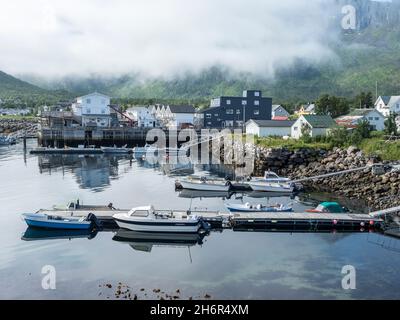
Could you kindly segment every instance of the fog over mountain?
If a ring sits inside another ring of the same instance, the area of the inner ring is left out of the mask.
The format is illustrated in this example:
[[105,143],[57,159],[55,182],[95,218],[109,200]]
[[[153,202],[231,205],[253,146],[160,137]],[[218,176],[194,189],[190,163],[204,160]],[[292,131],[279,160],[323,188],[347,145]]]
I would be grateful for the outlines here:
[[332,1],[322,0],[217,0],[188,1],[184,0],[119,0],[115,1],[95,0],[82,1],[74,0],[41,0],[37,1],[23,0],[3,2],[0,14],[0,70],[13,74],[34,74],[42,76],[55,77],[67,75],[87,75],[92,73],[110,75],[134,72],[144,77],[169,77],[188,72],[197,72],[215,65],[227,66],[232,71],[249,72],[267,77],[273,76],[277,67],[289,65],[299,58],[314,62],[333,58],[334,54],[327,44],[335,35],[331,30],[334,10]]

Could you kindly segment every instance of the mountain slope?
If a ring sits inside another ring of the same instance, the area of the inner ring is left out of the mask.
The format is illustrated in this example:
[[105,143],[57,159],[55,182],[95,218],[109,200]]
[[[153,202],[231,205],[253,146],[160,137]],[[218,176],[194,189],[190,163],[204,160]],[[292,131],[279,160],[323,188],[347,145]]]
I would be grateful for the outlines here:
[[0,98],[5,101],[18,101],[22,103],[53,103],[61,99],[67,98],[71,96],[68,92],[59,90],[55,91],[46,90],[34,85],[16,78],[4,72],[0,71]]

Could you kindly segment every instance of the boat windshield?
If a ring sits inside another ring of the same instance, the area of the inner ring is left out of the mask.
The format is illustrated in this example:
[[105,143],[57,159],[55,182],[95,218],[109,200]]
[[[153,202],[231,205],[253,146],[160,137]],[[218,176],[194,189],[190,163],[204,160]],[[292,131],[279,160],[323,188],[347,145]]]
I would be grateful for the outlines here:
[[145,217],[147,217],[149,215],[149,211],[147,210],[133,210],[130,212],[130,216]]
[[265,177],[266,179],[271,178],[279,178],[279,177],[276,173],[268,171],[269,172],[265,172]]

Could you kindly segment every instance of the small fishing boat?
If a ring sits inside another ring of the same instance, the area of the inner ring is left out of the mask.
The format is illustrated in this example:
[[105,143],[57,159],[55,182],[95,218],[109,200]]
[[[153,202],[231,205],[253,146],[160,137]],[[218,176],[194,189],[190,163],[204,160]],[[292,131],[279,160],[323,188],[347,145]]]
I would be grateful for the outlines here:
[[291,179],[289,178],[281,177],[277,174],[275,172],[269,171],[265,171],[264,177],[252,177],[251,180],[254,181],[261,181],[275,183],[287,183],[291,182]]
[[250,181],[249,184],[253,191],[273,192],[286,193],[292,193],[294,192],[295,186],[291,183],[280,183],[261,181]]
[[123,147],[117,147],[115,144],[114,147],[102,147],[100,148],[104,153],[109,154],[127,154],[132,153],[132,149],[127,147],[127,145],[121,146]]
[[232,185],[230,181],[227,181],[219,179],[215,179],[204,177],[189,177],[185,179],[177,180],[175,184],[180,185],[182,189],[194,190],[201,191],[220,191],[227,192],[231,189]]
[[315,208],[306,210],[306,212],[313,213],[345,213],[349,211],[347,208],[341,206],[339,203],[335,202],[322,202]]
[[50,215],[37,213],[33,214],[26,213],[22,215],[22,216],[29,227],[43,228],[48,229],[73,230],[88,230],[99,224],[95,215],[90,214],[86,217],[62,217],[54,215]]
[[16,139],[14,138],[12,138],[8,136],[0,136],[0,146],[7,146],[11,145],[16,144]]
[[246,204],[227,204],[225,205],[230,212],[289,212],[293,211],[293,207],[289,205],[279,204],[269,206],[261,205],[263,204],[258,204],[254,205],[249,203],[244,203]]
[[118,214],[113,215],[113,218],[120,228],[134,231],[151,232],[164,232],[187,233],[197,233],[201,228],[208,229],[209,225],[203,221],[203,219],[195,215],[188,215],[188,212],[177,212],[165,210],[155,210],[153,206],[136,207],[126,213]]

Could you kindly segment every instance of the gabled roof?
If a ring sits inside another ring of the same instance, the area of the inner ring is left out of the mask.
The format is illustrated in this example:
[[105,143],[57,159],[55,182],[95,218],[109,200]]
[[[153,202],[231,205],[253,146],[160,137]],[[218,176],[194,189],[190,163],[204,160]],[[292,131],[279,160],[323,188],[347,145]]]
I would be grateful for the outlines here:
[[351,111],[348,115],[349,116],[357,116],[361,117],[366,116],[370,113],[372,112],[376,112],[378,113],[383,117],[376,109],[370,108],[366,108],[364,109],[355,109]]
[[382,99],[386,106],[388,104],[391,98],[391,96],[381,96],[380,98]]
[[315,110],[315,104],[309,104],[305,109],[305,111],[310,112],[311,112]]
[[314,128],[329,128],[336,125],[336,123],[331,116],[327,115],[303,115],[303,116],[308,123]]
[[250,120],[245,124],[249,124],[251,122],[255,123],[260,127],[292,127],[292,126],[295,122],[296,121],[284,120],[252,120],[254,119]]
[[196,111],[196,110],[193,106],[185,105],[170,105],[169,107],[172,113],[195,113]]

